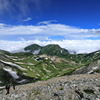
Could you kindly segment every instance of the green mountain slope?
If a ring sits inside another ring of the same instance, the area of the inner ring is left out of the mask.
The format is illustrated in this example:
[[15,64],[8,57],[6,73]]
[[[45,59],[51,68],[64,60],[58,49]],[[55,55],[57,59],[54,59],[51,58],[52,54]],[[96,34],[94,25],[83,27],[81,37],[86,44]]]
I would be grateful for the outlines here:
[[86,63],[96,60],[100,59],[100,51],[93,52],[88,54],[71,54],[68,52],[69,51],[65,49],[60,47],[59,45],[53,44],[52,44],[42,47],[38,45],[35,44],[31,45],[23,49],[27,51],[28,50],[30,52],[35,52],[37,50],[38,51],[39,49],[38,55],[41,55],[46,54],[50,56],[57,56],[63,58],[65,58],[69,60],[75,61],[77,63]]
[[7,61],[0,60],[0,86],[8,84],[13,84],[26,83],[34,80],[35,82],[35,78],[26,76],[26,74],[25,76],[23,72],[25,69],[18,65],[10,62],[5,62]]
[[42,47],[36,44],[32,44],[32,45],[25,47],[24,50],[30,52],[34,54],[38,54],[39,52],[42,48]]
[[[89,70],[90,72],[95,66],[96,68],[96,64],[92,62],[95,62],[99,60],[100,60],[100,51],[98,51],[88,54],[70,54],[68,51],[68,50],[62,48],[58,45],[53,44],[42,47],[36,44],[33,44],[23,49],[27,51],[26,52],[12,53],[7,52],[2,50],[0,52],[0,77],[3,77],[1,78],[0,79],[1,83],[0,84],[3,85],[7,81],[8,83],[8,80],[2,80],[7,78],[2,78],[5,76],[8,77],[9,81],[12,80],[12,79],[16,80],[17,83],[19,83],[23,81],[28,80],[28,82],[34,81],[37,79],[42,80],[46,80],[54,77],[66,75],[69,75],[75,72],[76,72],[75,74],[77,74],[76,69],[84,68],[85,67],[83,66],[88,67],[88,65],[91,70]],[[97,64],[98,69],[96,72],[100,73],[99,68],[100,66],[98,65]],[[7,73],[7,76],[4,74]],[[17,76],[14,78],[14,76],[14,75]],[[85,70],[84,74],[86,72]],[[91,66],[92,64],[92,68]],[[3,74],[4,76],[2,76]]]
[[43,48],[40,52],[39,54],[46,54],[52,56],[64,57],[69,55],[69,52],[65,49],[61,48],[59,45],[51,44],[52,45],[48,45],[44,47]]

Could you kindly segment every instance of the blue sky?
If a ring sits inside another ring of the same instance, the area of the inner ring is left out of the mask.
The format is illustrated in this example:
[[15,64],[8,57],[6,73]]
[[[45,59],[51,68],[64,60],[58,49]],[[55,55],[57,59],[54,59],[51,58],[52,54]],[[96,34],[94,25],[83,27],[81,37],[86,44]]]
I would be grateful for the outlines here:
[[[0,18],[0,22],[2,23],[20,25],[18,24],[29,25],[29,24],[34,25],[38,23],[38,22],[50,20],[56,20],[60,23],[83,28],[99,28],[100,26],[100,0],[0,0],[0,11],[1,13]],[[28,17],[33,19],[32,20],[27,22],[24,22],[22,21],[28,18]]]
[[92,52],[98,50],[100,50],[100,0],[0,0],[0,49],[2,49],[10,51],[18,50],[24,47],[33,43],[37,43],[41,45],[46,45],[52,43],[58,44],[62,47],[67,49],[71,51],[75,51],[78,53],[87,53]]

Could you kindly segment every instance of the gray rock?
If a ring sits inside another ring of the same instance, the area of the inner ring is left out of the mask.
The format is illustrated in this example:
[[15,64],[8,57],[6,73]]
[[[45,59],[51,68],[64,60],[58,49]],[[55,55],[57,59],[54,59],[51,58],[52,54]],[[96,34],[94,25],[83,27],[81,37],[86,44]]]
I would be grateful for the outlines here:
[[12,88],[9,95],[5,95],[5,90],[2,91],[0,95],[0,100],[100,100],[100,74],[90,74],[90,75],[88,74],[84,75],[80,74],[82,75],[77,75],[67,76],[51,79],[47,81],[40,82],[34,83],[18,86],[16,86],[16,90],[14,91],[12,91]]

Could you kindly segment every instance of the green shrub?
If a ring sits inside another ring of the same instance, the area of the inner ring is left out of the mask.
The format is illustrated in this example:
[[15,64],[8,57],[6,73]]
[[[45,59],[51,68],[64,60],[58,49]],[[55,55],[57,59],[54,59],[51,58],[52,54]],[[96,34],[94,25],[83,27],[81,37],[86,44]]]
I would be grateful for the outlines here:
[[39,95],[41,93],[39,91],[35,91],[34,93],[35,95]]

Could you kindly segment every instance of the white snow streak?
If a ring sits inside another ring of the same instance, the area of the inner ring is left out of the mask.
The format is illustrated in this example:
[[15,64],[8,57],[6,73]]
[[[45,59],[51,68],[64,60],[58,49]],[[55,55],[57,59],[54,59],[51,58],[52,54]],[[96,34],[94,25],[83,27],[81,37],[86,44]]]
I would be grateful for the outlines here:
[[13,63],[0,60],[2,62],[9,65],[14,66],[20,69],[25,70],[27,70],[23,68],[18,65]]
[[11,71],[13,70],[11,69],[4,68],[5,71],[9,72],[12,76],[13,77],[16,79],[20,78],[19,77],[15,71]]

